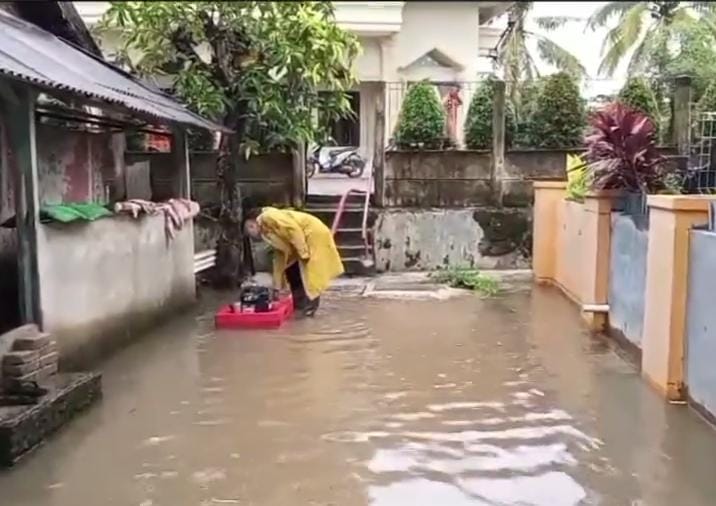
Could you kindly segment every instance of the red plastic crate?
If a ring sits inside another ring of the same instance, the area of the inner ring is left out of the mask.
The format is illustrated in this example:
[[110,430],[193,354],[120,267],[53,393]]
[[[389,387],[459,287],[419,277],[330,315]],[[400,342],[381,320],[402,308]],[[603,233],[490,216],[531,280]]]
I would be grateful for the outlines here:
[[226,305],[220,308],[215,317],[215,327],[221,329],[268,329],[280,327],[293,313],[293,304],[292,297],[288,295],[273,303],[272,311],[255,313],[252,309],[241,311],[238,310],[238,302],[235,311],[231,305]]

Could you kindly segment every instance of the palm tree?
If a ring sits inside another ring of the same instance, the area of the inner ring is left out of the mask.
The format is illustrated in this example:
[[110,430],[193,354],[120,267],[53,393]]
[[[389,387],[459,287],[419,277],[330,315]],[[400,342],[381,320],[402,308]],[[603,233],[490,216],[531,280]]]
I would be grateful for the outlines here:
[[716,13],[716,4],[709,2],[686,2],[670,1],[634,2],[612,1],[598,9],[587,21],[587,28],[594,29],[607,26],[615,16],[618,20],[617,24],[607,33],[602,50],[603,57],[598,72],[611,76],[630,51],[633,51],[629,64],[628,72],[632,74],[642,72],[650,67],[660,74],[667,63],[671,43],[677,39],[680,32],[689,24],[697,22],[704,13]]
[[[534,2],[514,2],[508,12],[508,27],[497,46],[497,63],[504,71],[504,78],[507,84],[507,94],[515,106],[519,101],[519,83],[532,80],[540,75],[534,56],[530,52],[528,46],[530,41],[536,42],[537,54],[542,61],[552,65],[558,69],[580,77],[586,75],[585,68],[574,55],[545,36],[527,29],[526,24],[528,15],[534,6]],[[539,27],[548,30],[553,30],[574,19],[566,17],[538,17],[533,19]]]

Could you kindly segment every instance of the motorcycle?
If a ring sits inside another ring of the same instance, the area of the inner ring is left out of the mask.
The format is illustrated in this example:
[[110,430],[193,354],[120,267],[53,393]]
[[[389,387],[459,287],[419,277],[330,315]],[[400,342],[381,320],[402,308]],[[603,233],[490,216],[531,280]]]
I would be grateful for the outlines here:
[[356,178],[361,177],[365,169],[365,160],[357,153],[357,149],[353,147],[335,148],[329,148],[327,159],[321,160],[321,151],[324,146],[318,145],[311,151],[307,161],[306,174],[309,179],[317,173],[334,173],[343,174],[351,178]]

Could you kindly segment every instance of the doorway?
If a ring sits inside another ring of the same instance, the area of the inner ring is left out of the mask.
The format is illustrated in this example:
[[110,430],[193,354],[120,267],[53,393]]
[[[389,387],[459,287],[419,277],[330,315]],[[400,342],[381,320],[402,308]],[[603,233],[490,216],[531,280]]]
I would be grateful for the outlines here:
[[18,270],[18,245],[17,228],[11,223],[15,213],[13,183],[8,163],[6,133],[0,121],[0,335],[22,324],[20,308]]

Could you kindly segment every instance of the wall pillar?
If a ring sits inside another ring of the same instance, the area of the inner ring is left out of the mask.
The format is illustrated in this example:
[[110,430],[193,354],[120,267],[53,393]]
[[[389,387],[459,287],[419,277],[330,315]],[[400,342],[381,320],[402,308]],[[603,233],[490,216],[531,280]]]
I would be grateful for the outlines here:
[[677,147],[678,155],[689,155],[689,135],[691,128],[690,108],[692,95],[691,80],[690,76],[678,76],[675,81],[675,86],[673,108],[673,142]]
[[26,86],[13,84],[0,78],[0,109],[7,118],[5,124],[8,132],[9,150],[13,153],[15,162],[15,201],[18,242],[18,262],[20,310],[23,323],[35,323],[42,326],[42,318],[39,293],[38,255],[39,199],[35,112],[36,92]]
[[[584,200],[584,211],[582,256],[582,278],[580,298],[582,306],[605,306],[608,302],[611,238],[611,214],[614,200],[619,196],[620,192],[607,190],[587,193]],[[604,330],[607,323],[608,312],[595,312],[591,310],[581,313],[592,330]]]
[[180,198],[191,199],[191,176],[189,150],[189,146],[185,129],[180,127],[174,127],[172,130],[172,155],[174,162],[174,189],[173,194]]
[[670,400],[684,400],[686,312],[688,285],[689,251],[689,232],[695,225],[707,224],[709,203],[716,200],[714,196],[684,196],[654,195],[648,197],[650,217],[645,298],[645,308],[642,345],[642,374],[653,387]]
[[372,167],[374,195],[374,202],[377,207],[383,207],[385,196],[385,149],[386,143],[385,124],[386,84],[384,81],[379,83],[375,92],[374,127],[374,138]]
[[493,107],[492,122],[492,150],[493,164],[491,176],[493,193],[496,197],[498,205],[502,205],[503,195],[502,182],[505,177],[505,121],[506,99],[506,87],[504,81],[494,81]]
[[535,181],[534,185],[533,236],[533,272],[535,279],[538,283],[548,283],[555,282],[556,268],[559,252],[557,246],[558,233],[561,226],[558,214],[558,208],[566,196],[566,182],[543,182]]

